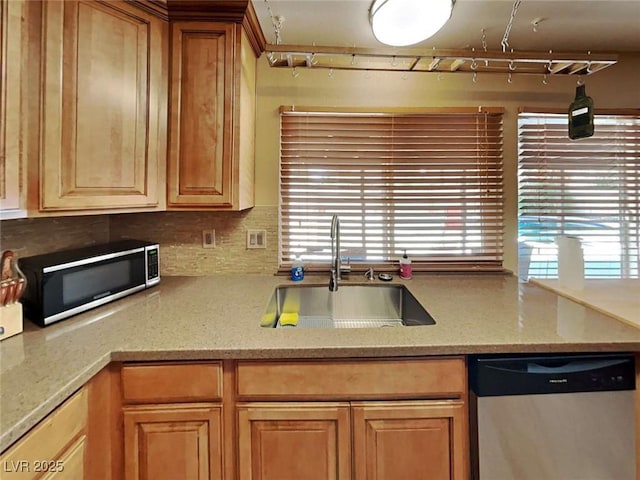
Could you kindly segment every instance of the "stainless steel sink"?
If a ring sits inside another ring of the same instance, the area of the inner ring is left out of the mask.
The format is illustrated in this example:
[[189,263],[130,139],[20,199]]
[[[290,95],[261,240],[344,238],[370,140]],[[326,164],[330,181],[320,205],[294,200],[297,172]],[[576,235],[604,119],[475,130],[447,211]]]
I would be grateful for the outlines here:
[[[327,286],[289,286],[276,288],[264,316],[262,325],[266,327],[301,328],[362,328],[432,325],[436,322],[404,285],[377,285],[341,285],[337,291],[331,293]],[[280,319],[283,313],[293,313],[298,315],[297,326],[280,326]]]

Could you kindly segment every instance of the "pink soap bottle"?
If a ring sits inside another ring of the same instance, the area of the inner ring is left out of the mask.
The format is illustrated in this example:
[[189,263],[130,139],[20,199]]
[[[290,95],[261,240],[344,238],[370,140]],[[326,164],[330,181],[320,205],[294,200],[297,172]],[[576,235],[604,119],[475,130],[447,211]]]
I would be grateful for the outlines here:
[[399,274],[400,278],[405,279],[412,279],[412,269],[411,260],[409,259],[405,249],[403,257],[399,260],[400,266],[400,270]]

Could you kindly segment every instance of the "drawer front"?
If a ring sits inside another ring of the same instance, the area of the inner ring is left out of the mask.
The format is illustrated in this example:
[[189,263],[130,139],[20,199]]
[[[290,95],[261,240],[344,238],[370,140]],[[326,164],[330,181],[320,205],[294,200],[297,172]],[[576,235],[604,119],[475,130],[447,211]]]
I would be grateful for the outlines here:
[[432,359],[405,359],[352,361],[348,360],[271,362],[267,361],[238,361],[236,391],[239,399],[246,400],[298,399],[302,400],[329,399],[401,399],[424,398],[460,398],[465,395],[467,378],[465,362],[462,357]]
[[205,363],[181,363],[177,364],[165,363],[126,365],[122,368],[123,403],[157,403],[190,402],[217,400],[222,398],[222,367],[221,362],[209,362]]
[[37,478],[50,467],[57,467],[56,460],[63,460],[64,452],[68,445],[86,429],[88,412],[87,391],[84,387],[41,422],[21,440],[0,457],[0,464],[10,480],[23,480]]

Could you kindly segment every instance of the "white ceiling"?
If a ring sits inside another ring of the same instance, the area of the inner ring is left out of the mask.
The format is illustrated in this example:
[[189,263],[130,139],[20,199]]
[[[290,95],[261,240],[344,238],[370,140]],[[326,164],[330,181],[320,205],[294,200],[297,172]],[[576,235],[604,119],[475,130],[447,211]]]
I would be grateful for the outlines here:
[[[595,52],[640,52],[640,0],[523,0],[518,8],[509,38],[509,45],[514,51]],[[268,6],[274,15],[284,17],[281,33],[282,44],[294,45],[313,45],[351,47],[385,47],[376,40],[371,31],[367,14],[372,0],[252,0],[268,43],[276,43]],[[482,48],[482,29],[485,28],[488,50],[502,50],[501,42],[513,8],[513,0],[456,0],[451,19],[436,35],[410,48],[435,48],[439,49]],[[542,18],[535,33],[532,21]]]

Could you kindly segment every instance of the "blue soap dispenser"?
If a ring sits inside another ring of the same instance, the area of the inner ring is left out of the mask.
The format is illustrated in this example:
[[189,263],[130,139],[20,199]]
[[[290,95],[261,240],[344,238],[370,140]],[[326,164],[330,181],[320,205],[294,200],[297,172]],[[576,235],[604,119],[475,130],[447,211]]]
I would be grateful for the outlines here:
[[290,272],[290,277],[292,281],[302,281],[304,278],[304,266],[302,261],[300,257],[296,257],[296,259],[292,265]]

